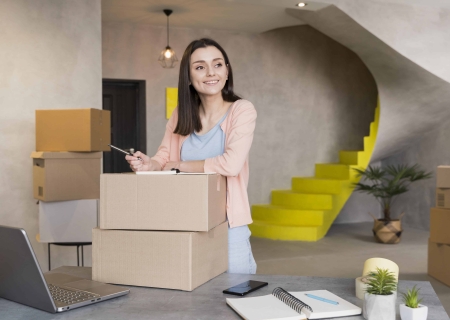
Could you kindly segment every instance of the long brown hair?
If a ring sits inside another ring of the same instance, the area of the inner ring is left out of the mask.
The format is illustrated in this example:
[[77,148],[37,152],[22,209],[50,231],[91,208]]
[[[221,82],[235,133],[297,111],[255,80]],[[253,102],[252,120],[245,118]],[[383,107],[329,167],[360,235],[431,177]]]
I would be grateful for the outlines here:
[[215,41],[207,38],[201,38],[203,39],[193,41],[189,44],[184,53],[180,64],[180,68],[178,90],[178,122],[176,127],[174,133],[185,136],[190,134],[195,131],[199,132],[202,128],[199,111],[200,99],[198,94],[194,87],[190,85],[190,62],[192,53],[199,48],[205,48],[209,46],[213,46],[220,50],[225,60],[225,63],[228,69],[228,78],[222,91],[223,101],[232,102],[242,99],[233,92],[233,75],[231,65],[224,49]]

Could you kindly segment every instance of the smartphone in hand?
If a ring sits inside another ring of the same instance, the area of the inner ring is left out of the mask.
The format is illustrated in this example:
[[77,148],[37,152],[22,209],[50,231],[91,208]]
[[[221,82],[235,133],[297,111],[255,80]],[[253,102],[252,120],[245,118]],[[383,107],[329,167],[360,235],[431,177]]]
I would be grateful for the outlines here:
[[268,285],[268,283],[259,281],[258,281],[251,280],[247,281],[227,289],[223,290],[223,293],[231,294],[234,295],[243,296],[258,289]]

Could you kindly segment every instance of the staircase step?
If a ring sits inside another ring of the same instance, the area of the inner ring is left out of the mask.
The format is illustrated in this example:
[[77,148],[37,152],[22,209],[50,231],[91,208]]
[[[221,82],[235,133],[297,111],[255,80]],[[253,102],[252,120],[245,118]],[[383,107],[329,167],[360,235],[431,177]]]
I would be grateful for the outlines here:
[[358,165],[361,163],[364,156],[364,151],[341,151],[340,150],[339,155],[340,164],[353,165]]
[[370,132],[369,136],[374,137],[376,137],[378,132],[378,127],[376,123],[375,122],[371,122],[370,127]]
[[312,177],[292,177],[292,191],[301,193],[320,194],[339,194],[342,189],[342,180],[330,179],[320,179]]
[[299,241],[316,241],[322,238],[323,236],[320,231],[321,231],[320,227],[310,226],[311,227],[303,226],[286,226],[269,224],[262,222],[258,221],[254,221],[249,227],[252,233],[252,236],[266,238],[276,240]]
[[370,153],[372,153],[373,150],[375,145],[376,137],[377,136],[365,136],[364,139],[364,150]]
[[310,194],[293,192],[292,190],[272,190],[272,204],[277,206],[281,206],[293,209],[308,210],[328,210],[332,208],[332,195],[322,194]]
[[350,166],[345,164],[316,164],[315,167],[315,178],[329,179],[348,180],[350,177]]
[[302,226],[319,226],[323,224],[324,211],[314,210],[306,210],[290,209],[285,207],[262,204],[260,205],[252,205],[252,218],[256,221],[267,223],[271,223],[279,225]]

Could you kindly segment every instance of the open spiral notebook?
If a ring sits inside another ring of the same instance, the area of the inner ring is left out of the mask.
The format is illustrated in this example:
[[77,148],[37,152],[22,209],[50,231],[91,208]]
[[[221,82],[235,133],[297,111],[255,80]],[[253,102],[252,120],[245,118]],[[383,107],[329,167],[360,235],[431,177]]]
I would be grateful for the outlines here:
[[[339,317],[357,315],[361,314],[361,308],[345,300],[326,290],[320,290],[297,292],[287,292],[280,288],[276,288],[271,295],[243,298],[227,298],[225,302],[232,308],[244,319],[249,320],[257,320],[280,319],[286,320],[309,319],[318,319]],[[306,294],[310,294],[337,302],[339,304],[333,304],[308,297]]]

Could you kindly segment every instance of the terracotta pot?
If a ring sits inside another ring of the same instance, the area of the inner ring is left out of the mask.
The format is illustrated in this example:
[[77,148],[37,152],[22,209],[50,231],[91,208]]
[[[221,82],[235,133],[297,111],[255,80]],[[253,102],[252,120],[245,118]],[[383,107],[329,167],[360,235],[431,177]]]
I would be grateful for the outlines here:
[[376,219],[373,215],[369,213],[374,219],[374,223],[373,232],[375,238],[378,242],[386,244],[395,244],[399,243],[402,231],[401,224],[401,219],[404,214],[403,212],[400,216],[399,219],[387,221],[383,219]]

